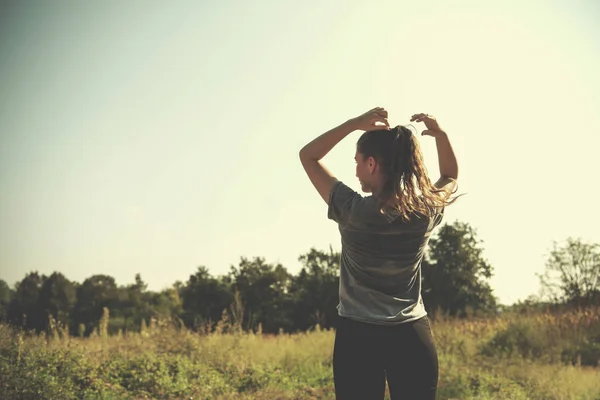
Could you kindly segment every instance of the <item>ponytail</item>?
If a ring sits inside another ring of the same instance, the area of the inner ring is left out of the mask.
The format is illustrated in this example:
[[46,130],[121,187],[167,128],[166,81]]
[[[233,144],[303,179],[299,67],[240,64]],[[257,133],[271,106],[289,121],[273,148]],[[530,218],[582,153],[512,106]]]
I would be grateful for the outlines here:
[[395,136],[393,143],[391,166],[381,199],[381,212],[390,209],[400,211],[404,220],[409,221],[412,214],[432,215],[434,210],[445,205],[445,199],[440,195],[441,191],[432,184],[427,175],[419,144],[411,130],[404,126],[398,126],[394,128]]
[[397,126],[389,130],[366,131],[357,142],[357,149],[366,157],[374,157],[382,167],[382,172],[386,175],[386,180],[378,196],[381,213],[391,210],[399,211],[403,220],[408,221],[414,215],[433,216],[436,211],[453,202],[447,200],[445,191],[434,186],[427,174],[419,143],[411,130],[404,126]]
[[405,173],[411,173],[413,169],[413,162],[414,146],[412,132],[407,128],[403,126],[398,126],[392,129],[392,133],[394,136],[391,166],[390,171],[392,175],[401,175]]

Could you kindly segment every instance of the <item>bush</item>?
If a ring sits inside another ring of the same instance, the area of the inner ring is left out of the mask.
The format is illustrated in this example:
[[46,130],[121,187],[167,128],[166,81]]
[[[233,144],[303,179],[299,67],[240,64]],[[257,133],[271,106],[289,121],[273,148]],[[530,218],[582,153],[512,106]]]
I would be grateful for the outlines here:
[[224,376],[209,368],[184,357],[162,354],[146,354],[131,358],[118,357],[105,361],[98,367],[105,380],[124,391],[136,396],[165,399],[192,396],[204,398],[208,398],[212,395],[218,395],[228,393],[232,391]]
[[17,349],[5,349],[0,354],[0,398],[39,399],[77,399],[102,394],[104,389],[108,389],[97,375],[95,369],[81,352],[73,351],[50,350],[45,348],[23,348],[19,354]]
[[509,324],[507,328],[499,331],[482,347],[480,353],[487,356],[500,356],[500,357],[517,355],[524,357],[536,359],[542,357],[542,355],[548,356],[548,342],[544,331],[539,329],[535,329],[531,324],[525,321],[517,321]]
[[[480,400],[487,399],[494,400],[498,399],[525,400],[530,400],[531,398],[526,389],[520,385],[504,376],[497,374],[483,368],[470,368],[462,363],[454,356],[440,358],[441,368],[447,372],[440,374],[440,380],[438,386],[438,398],[443,399],[476,399]],[[447,369],[447,365],[453,365],[455,366]]]
[[588,340],[565,347],[563,350],[561,356],[562,361],[574,365],[582,365],[596,367],[600,364],[600,342],[586,341]]

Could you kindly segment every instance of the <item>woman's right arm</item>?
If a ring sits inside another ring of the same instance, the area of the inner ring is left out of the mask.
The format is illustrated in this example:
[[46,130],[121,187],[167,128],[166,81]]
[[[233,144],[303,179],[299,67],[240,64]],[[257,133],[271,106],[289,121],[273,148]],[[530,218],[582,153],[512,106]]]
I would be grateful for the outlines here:
[[[448,136],[446,132],[442,130],[434,117],[427,114],[416,114],[412,116],[411,121],[424,122],[427,129],[422,132],[423,137],[424,135],[435,137],[438,156],[440,179],[436,182],[435,186],[439,188],[449,189],[448,192],[452,192],[456,184],[455,182],[458,177],[458,164]],[[446,187],[448,185],[451,187]]]
[[457,179],[458,175],[458,167],[456,158],[447,134],[441,130],[440,133],[435,137],[438,156],[439,168],[441,177]]

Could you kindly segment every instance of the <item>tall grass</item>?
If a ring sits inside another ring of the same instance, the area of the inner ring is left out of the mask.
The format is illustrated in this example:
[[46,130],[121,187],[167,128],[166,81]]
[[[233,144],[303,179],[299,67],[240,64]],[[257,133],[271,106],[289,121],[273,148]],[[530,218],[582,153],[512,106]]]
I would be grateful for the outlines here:
[[[107,309],[98,330],[90,338],[70,337],[67,330],[51,323],[47,334],[35,335],[0,324],[0,398],[43,399],[129,398],[188,399],[333,399],[332,358],[334,332],[317,328],[308,333],[265,335],[260,332],[243,333],[234,322],[223,320],[213,332],[196,333],[184,328],[179,321],[148,321],[138,333],[119,333],[109,337],[105,328],[110,321]],[[509,314],[490,319],[458,320],[438,317],[431,323],[440,361],[439,399],[600,399],[600,370],[597,365],[600,355],[600,307],[563,313]]]

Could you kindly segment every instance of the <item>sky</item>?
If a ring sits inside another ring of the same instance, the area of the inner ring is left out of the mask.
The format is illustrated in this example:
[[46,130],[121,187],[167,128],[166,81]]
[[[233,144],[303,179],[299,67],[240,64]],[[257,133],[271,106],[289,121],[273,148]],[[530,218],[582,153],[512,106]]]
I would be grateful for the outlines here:
[[[215,276],[225,274],[244,257],[264,257],[268,263],[281,263],[294,275],[302,268],[297,258],[312,248],[341,250],[338,227],[326,217],[327,207],[306,176],[298,159],[299,149],[320,134],[378,105],[387,108],[391,125],[408,124],[412,113],[434,114],[449,136],[459,163],[459,192],[467,194],[446,209],[445,222],[464,221],[474,227],[494,274],[489,283],[502,304],[511,304],[539,292],[539,278],[554,242],[563,243],[569,236],[600,244],[598,200],[598,154],[600,136],[600,3],[593,0],[528,2],[297,1],[80,2],[5,1],[0,4],[0,277],[12,286],[32,270],[49,275],[56,270],[78,283],[95,274],[109,274],[120,284],[132,283],[137,272],[152,290],[162,290],[178,280],[184,282],[202,265]],[[337,177],[359,192],[360,187],[354,173],[354,148],[360,132],[351,133],[322,160]],[[419,137],[430,178],[438,179],[437,154],[433,137]]]

